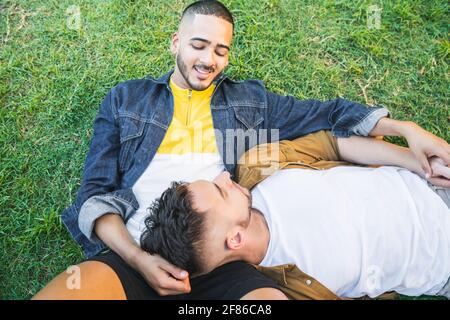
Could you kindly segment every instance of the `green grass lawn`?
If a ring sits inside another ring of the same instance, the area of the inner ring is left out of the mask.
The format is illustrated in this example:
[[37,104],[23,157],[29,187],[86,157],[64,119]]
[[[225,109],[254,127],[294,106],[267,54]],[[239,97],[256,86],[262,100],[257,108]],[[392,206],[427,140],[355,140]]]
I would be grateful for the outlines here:
[[[101,1],[89,0],[25,0],[21,1],[1,0],[0,6],[0,299],[27,299],[68,266],[80,262],[82,254],[61,223],[60,214],[74,199],[80,181],[93,123],[100,102],[109,89],[123,80],[166,73],[175,63],[168,50],[170,36],[176,30],[179,13],[189,1],[171,0]],[[448,6],[446,0],[372,1],[224,0],[234,13],[237,23],[228,74],[235,78],[262,78],[270,90],[303,98],[331,99],[340,96],[363,103],[382,103],[390,109],[394,118],[412,120],[434,133],[449,141],[449,75],[450,43],[448,39]],[[366,8],[377,3],[382,9],[380,29],[367,28]],[[66,9],[71,5],[78,5],[81,11],[81,28],[75,31],[66,25]]]

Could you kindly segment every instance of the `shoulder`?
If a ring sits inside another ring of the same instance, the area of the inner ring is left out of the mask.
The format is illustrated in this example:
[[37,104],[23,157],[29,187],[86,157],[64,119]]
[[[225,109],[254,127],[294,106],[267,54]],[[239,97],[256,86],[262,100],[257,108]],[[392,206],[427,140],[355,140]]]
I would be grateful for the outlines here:
[[156,102],[165,101],[165,99],[169,99],[169,92],[166,87],[166,85],[150,77],[139,79],[133,79],[121,82],[111,89],[111,97],[113,104],[118,112],[132,112],[139,113],[143,112],[151,106],[154,106]]
[[141,95],[155,88],[159,85],[154,79],[150,77],[138,79],[131,79],[118,83],[115,87],[111,88],[115,95],[119,96],[128,95]]
[[289,298],[279,289],[268,287],[266,288],[260,288],[252,291],[248,293],[241,298],[241,300],[289,300]]

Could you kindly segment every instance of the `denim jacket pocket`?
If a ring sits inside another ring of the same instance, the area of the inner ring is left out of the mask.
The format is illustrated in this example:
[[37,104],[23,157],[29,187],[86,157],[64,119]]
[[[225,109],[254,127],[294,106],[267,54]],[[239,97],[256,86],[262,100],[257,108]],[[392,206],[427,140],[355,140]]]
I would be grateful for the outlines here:
[[263,122],[263,118],[259,109],[260,108],[256,108],[247,106],[233,106],[234,112],[239,124],[235,128],[245,129],[243,130],[255,129]]
[[126,114],[127,115],[119,115],[120,137],[119,167],[122,172],[126,171],[130,164],[132,155],[135,153],[145,129],[146,122],[142,120],[135,116]]

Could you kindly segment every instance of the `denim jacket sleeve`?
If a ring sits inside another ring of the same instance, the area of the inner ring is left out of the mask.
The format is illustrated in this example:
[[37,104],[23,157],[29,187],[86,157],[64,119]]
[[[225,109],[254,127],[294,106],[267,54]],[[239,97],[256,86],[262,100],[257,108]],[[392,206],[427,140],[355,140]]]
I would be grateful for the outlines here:
[[389,112],[384,106],[370,107],[340,98],[323,102],[316,100],[299,100],[291,96],[282,96],[268,92],[267,94],[268,110],[268,119],[269,129],[279,129],[279,140],[291,139],[321,130],[331,130],[333,135],[339,137],[347,137],[351,135],[358,135],[367,136],[381,118],[389,116]]
[[103,215],[109,213],[119,214],[124,220],[139,207],[138,203],[131,189],[120,189],[119,159],[120,143],[120,132],[116,114],[117,110],[114,104],[114,87],[106,96],[100,106],[99,111],[94,122],[94,131],[90,143],[90,147],[85,162],[83,177],[75,203],[63,213],[62,219],[74,239],[81,245],[88,256],[92,245],[101,246],[102,244],[93,231],[96,220]]

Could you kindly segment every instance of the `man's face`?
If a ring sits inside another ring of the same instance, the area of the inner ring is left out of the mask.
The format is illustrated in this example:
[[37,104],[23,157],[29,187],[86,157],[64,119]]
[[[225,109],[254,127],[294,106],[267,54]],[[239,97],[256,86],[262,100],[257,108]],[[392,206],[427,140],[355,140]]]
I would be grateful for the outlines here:
[[174,72],[173,79],[178,86],[201,91],[207,89],[215,78],[221,73],[228,64],[229,54],[229,49],[231,45],[233,29],[232,24],[225,20],[215,16],[195,14],[196,15],[184,17],[180,25],[179,31],[172,36],[171,51],[176,57],[176,67]]
[[221,222],[233,225],[240,225],[246,228],[250,220],[251,196],[249,190],[232,181],[228,172],[224,171],[211,182],[204,180],[198,180],[189,184],[188,189],[192,196],[192,202],[193,208],[199,212],[208,213],[208,220],[215,220],[215,222]]
[[231,180],[229,172],[223,172],[211,182],[204,180],[199,180],[189,184],[188,189],[192,197],[192,206],[200,214],[205,214],[206,224],[206,231],[204,235],[204,239],[207,245],[206,249],[208,269],[212,270],[221,262],[224,245],[231,249],[237,249],[241,247],[243,243],[243,236],[249,224],[251,216],[251,195],[248,189],[242,187]]

